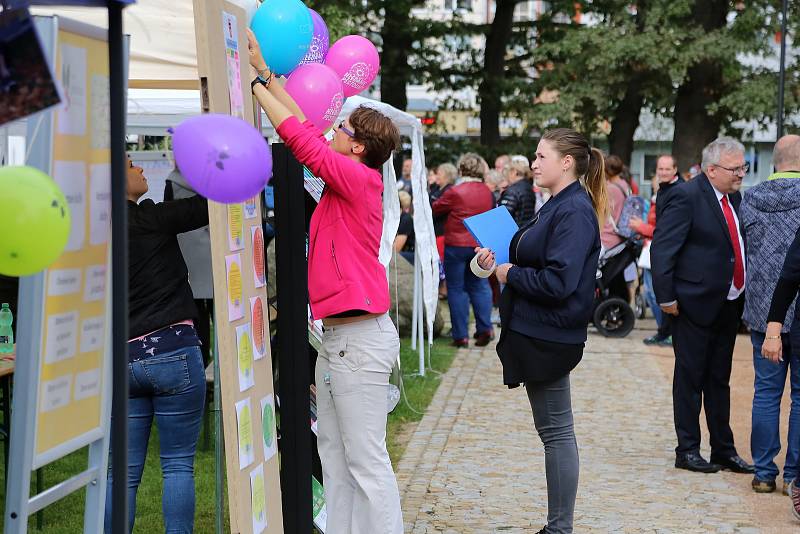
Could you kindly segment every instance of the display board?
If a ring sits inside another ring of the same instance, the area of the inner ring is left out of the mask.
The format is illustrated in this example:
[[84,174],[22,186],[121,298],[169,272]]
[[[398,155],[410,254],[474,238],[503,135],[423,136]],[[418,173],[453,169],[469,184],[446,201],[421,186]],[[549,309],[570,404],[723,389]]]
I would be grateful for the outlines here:
[[[8,487],[5,532],[25,532],[28,515],[83,487],[87,487],[84,532],[102,531],[111,403],[111,268],[111,153],[109,71],[109,48],[105,30],[64,19],[44,17],[35,20],[47,55],[63,91],[64,104],[29,120],[27,138],[30,147],[27,163],[48,173],[59,184],[69,205],[72,225],[65,251],[47,270],[20,280],[16,382],[12,423],[9,480],[18,481]],[[29,496],[30,472],[88,445],[89,451],[87,470],[37,495]]]
[[[256,198],[244,203],[225,205],[209,202],[209,217],[214,285],[215,325],[219,357],[221,397],[224,428],[228,495],[231,529],[233,533],[283,533],[279,468],[267,305],[265,260],[261,210],[261,203]],[[246,39],[247,17],[245,10],[231,3],[220,0],[193,0],[203,111],[239,116],[253,125],[255,116],[249,83],[250,77]]]

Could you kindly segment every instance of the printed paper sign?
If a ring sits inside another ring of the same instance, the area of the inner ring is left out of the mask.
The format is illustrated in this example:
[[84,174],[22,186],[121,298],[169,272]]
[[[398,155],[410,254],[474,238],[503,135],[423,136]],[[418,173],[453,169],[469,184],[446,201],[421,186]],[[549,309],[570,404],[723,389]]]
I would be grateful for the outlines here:
[[250,324],[246,324],[236,327],[236,334],[237,344],[239,387],[242,392],[250,388],[255,384],[254,377],[254,362],[250,328]]
[[227,71],[228,89],[230,101],[231,115],[240,118],[244,118],[244,111],[241,78],[240,73],[240,61],[238,47],[238,35],[237,20],[235,16],[229,13],[223,11],[223,28],[225,39],[225,47]]
[[252,198],[245,201],[244,206],[244,219],[252,219],[256,217],[257,213],[257,203],[260,197],[258,196]]
[[267,341],[266,328],[264,314],[263,302],[261,297],[250,297],[251,321],[251,328],[254,357],[255,361],[263,358],[266,354],[266,345]]
[[231,252],[241,250],[244,248],[243,219],[242,204],[230,204],[227,206],[228,220],[228,229],[229,233],[228,237],[229,241],[229,249]]
[[250,474],[251,490],[251,506],[253,525],[253,534],[260,534],[267,528],[266,505],[266,499],[264,479],[264,471],[263,464],[259,464]]
[[87,302],[100,301],[104,299],[106,287],[106,265],[95,265],[87,268],[86,275],[86,284],[84,292],[84,301]]
[[47,317],[47,335],[45,343],[45,363],[50,364],[74,357],[76,353],[79,313],[75,311],[59,314],[54,314]]
[[237,422],[240,470],[244,469],[248,466],[253,463],[255,459],[252,426],[251,405],[249,397],[235,404],[237,417]]
[[104,316],[98,316],[85,319],[81,322],[80,353],[93,352],[99,350],[103,347],[104,335]]
[[226,265],[226,273],[228,289],[228,317],[230,322],[240,319],[244,316],[243,305],[243,294],[241,264],[241,254],[233,254],[225,257]]
[[48,412],[56,410],[70,404],[70,396],[72,380],[72,375],[65,375],[50,381],[43,381],[40,386],[43,392],[41,401],[40,412]]
[[264,248],[264,240],[262,227],[260,225],[256,226],[251,226],[251,236],[253,264],[254,282],[256,288],[263,287],[266,283],[265,259]]
[[74,400],[77,401],[88,398],[100,395],[101,374],[99,368],[76,374],[75,379],[74,396]]
[[70,209],[71,227],[68,242],[64,251],[74,251],[83,249],[85,238],[86,204],[86,164],[82,161],[62,161],[58,160],[53,163],[53,179],[59,186],[64,194]]
[[111,227],[111,220],[110,216],[111,210],[111,194],[110,165],[106,164],[90,165],[90,188],[89,195],[90,217],[90,245],[97,245],[108,243]]
[[268,460],[277,453],[276,427],[274,401],[274,396],[271,394],[261,399],[260,403],[262,416],[262,441],[264,449],[264,458],[266,462]]
[[86,132],[87,102],[87,49],[64,43],[61,47],[61,84],[64,97],[64,104],[58,111],[58,134],[67,135],[84,136]]
[[327,513],[323,486],[312,475],[312,497],[313,501],[312,505],[313,519],[314,526],[323,534],[325,534],[327,519]]
[[48,283],[47,296],[61,296],[68,295],[80,292],[82,278],[81,273],[81,269],[78,268],[74,269],[53,269],[48,272]]

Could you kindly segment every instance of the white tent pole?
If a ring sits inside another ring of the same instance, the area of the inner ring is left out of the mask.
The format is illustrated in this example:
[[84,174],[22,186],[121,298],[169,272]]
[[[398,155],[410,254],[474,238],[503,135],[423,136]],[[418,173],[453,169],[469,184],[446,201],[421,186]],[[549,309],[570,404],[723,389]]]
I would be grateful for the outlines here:
[[418,254],[415,254],[414,269],[414,278],[412,308],[411,349],[416,350],[417,336],[416,334],[418,322],[421,320],[418,316],[418,309],[417,304],[419,287],[418,289]]
[[[420,376],[425,376],[426,371],[425,358],[424,327],[424,306],[423,291],[421,287],[418,293],[418,299],[414,306],[417,311],[418,319],[417,323],[418,327],[418,340],[419,360]],[[418,275],[418,280],[421,285],[422,282],[422,267],[419,261],[419,255],[415,253],[415,265],[419,264]]]

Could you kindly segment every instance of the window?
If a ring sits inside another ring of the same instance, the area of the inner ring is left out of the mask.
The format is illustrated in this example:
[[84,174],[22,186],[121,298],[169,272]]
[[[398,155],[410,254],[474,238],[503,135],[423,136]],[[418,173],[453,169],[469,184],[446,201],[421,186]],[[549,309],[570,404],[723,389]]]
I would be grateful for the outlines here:
[[472,11],[472,0],[444,0],[444,9],[453,11],[458,10]]

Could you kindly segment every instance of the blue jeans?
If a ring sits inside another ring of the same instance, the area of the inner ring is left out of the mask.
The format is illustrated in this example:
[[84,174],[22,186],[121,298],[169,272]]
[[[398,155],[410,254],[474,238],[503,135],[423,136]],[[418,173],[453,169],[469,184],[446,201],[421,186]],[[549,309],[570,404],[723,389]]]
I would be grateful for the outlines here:
[[[133,532],[137,492],[144,468],[150,433],[154,416],[159,433],[161,466],[163,479],[162,506],[166,534],[193,533],[195,505],[194,460],[205,403],[206,388],[205,375],[200,346],[190,346],[176,351],[158,354],[129,364],[129,388],[128,488],[129,532]],[[105,513],[105,533],[111,534],[111,510],[112,478],[110,461],[109,466]]]
[[470,269],[469,264],[475,254],[472,247],[463,247],[445,246],[444,265],[452,327],[452,336],[454,340],[460,340],[468,338],[469,307],[471,302],[476,322],[476,329],[478,333],[488,333],[493,331],[491,321],[492,295],[488,280],[476,277]]
[[663,313],[656,300],[653,285],[651,269],[642,269],[643,275],[644,295],[647,303],[652,312],[658,326],[661,327],[663,318]]
[[774,480],[780,472],[773,460],[781,449],[780,430],[780,408],[787,375],[790,374],[791,400],[791,409],[789,419],[786,460],[783,473],[784,480],[788,481],[797,477],[800,469],[800,351],[792,351],[789,335],[782,335],[784,361],[776,365],[762,356],[761,349],[766,336],[763,332],[751,331],[751,338],[753,349],[755,376],[755,388],[752,411],[751,451],[755,467],[755,476],[761,480]]

